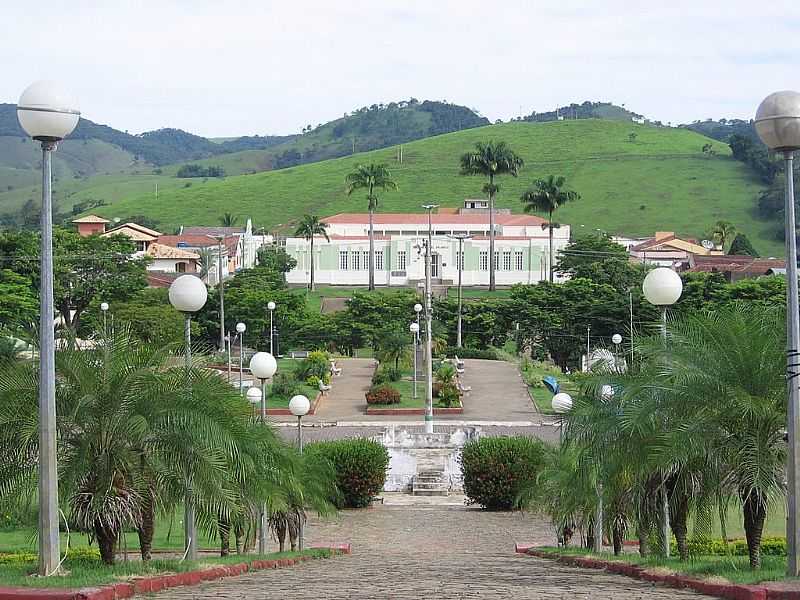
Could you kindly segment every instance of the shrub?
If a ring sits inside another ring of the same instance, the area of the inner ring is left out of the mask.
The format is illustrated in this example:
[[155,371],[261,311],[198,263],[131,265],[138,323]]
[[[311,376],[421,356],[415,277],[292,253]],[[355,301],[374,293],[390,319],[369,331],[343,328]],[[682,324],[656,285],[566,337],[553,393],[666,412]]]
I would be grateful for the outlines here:
[[492,349],[480,349],[463,347],[459,348],[451,346],[447,346],[437,355],[444,357],[452,357],[457,355],[461,359],[476,359],[499,360],[496,352]]
[[374,373],[372,379],[372,386],[377,385],[384,384],[389,382],[398,381],[402,378],[402,370],[398,368],[397,369],[390,365],[386,364],[382,364]]
[[513,437],[483,438],[469,442],[464,447],[460,459],[464,482],[464,491],[470,504],[478,504],[485,508],[495,510],[507,510],[513,507],[516,499],[522,488],[532,484],[543,466],[546,447],[542,441],[534,438],[518,436]]
[[400,393],[394,388],[385,384],[381,384],[370,388],[366,395],[365,393],[367,404],[372,405],[383,405],[396,404],[400,402]]
[[383,445],[376,441],[360,438],[355,438],[326,442],[315,443],[307,446],[304,452],[311,457],[312,462],[318,460],[327,460],[334,469],[339,495],[331,500],[339,508],[360,508],[368,506],[373,498],[382,491],[389,462],[389,455]]
[[[277,373],[274,377],[271,392],[272,394],[285,397],[290,397],[298,393],[298,389],[300,384],[290,373]],[[318,385],[318,380],[315,385]]]
[[[748,549],[746,540],[741,539],[729,541],[727,545],[720,539],[704,539],[690,539],[688,542],[688,548],[690,556],[748,556]],[[787,547],[785,538],[777,538],[763,537],[761,544],[761,555],[776,556],[786,556]],[[672,551],[677,555],[677,546],[674,539],[671,544]]]
[[448,384],[442,384],[438,396],[440,404],[446,407],[453,407],[458,405],[460,399],[460,395],[457,388],[452,382]]
[[311,376],[315,376],[323,381],[330,377],[330,366],[329,357],[327,353],[319,351],[309,353],[308,357],[299,362],[295,370],[295,376],[298,381],[307,381]]

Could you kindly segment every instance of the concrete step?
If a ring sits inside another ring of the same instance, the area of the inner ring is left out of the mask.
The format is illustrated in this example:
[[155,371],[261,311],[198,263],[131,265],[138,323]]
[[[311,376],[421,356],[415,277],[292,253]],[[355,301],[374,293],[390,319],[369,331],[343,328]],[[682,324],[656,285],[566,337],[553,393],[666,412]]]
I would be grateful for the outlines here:
[[446,485],[441,482],[416,482],[416,480],[413,484],[413,489],[449,489],[449,485]]
[[423,490],[413,489],[413,496],[449,496],[449,491],[444,489],[428,490]]

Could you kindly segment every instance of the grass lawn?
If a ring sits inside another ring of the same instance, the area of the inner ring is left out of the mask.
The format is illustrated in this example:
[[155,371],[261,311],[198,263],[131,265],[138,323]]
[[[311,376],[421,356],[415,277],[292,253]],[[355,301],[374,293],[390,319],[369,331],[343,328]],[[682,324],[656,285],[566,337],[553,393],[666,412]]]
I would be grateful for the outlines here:
[[12,565],[0,563],[0,585],[16,587],[57,588],[79,588],[120,582],[135,576],[150,576],[162,573],[173,573],[190,571],[219,565],[234,564],[256,560],[271,560],[296,557],[302,555],[321,557],[330,556],[330,551],[322,549],[311,549],[300,552],[273,553],[265,555],[231,555],[227,557],[205,557],[197,561],[180,561],[176,559],[154,560],[144,563],[136,559],[126,563],[120,560],[114,566],[106,566],[96,559],[79,558],[74,560],[67,559],[62,567],[69,573],[65,576],[44,578],[32,576],[36,569],[35,560]]
[[684,563],[676,558],[664,559],[653,557],[643,558],[634,552],[617,557],[610,553],[602,553],[598,555],[581,548],[545,548],[555,553],[582,556],[600,557],[605,560],[616,560],[651,568],[665,568],[675,572],[700,578],[721,577],[733,583],[750,584],[765,581],[781,580],[785,577],[786,565],[786,557],[762,556],[762,569],[758,571],[752,571],[749,566],[748,556],[740,556],[723,557],[717,556],[703,556],[694,558]]
[[[290,397],[288,396],[273,395],[268,391],[267,402],[267,409],[276,408],[288,408]],[[312,404],[313,402],[319,392],[318,388],[310,387],[312,386],[302,385],[298,392],[299,393],[306,396]],[[272,386],[267,385],[268,389]]]
[[[571,394],[577,392],[577,388],[573,382],[555,366],[545,364],[541,363],[528,361],[522,371],[525,382],[535,381],[540,382],[545,375],[552,375],[557,379],[561,390]],[[550,415],[554,414],[551,405],[553,395],[547,388],[542,385],[533,386],[529,385],[529,391],[538,410],[543,414]]]

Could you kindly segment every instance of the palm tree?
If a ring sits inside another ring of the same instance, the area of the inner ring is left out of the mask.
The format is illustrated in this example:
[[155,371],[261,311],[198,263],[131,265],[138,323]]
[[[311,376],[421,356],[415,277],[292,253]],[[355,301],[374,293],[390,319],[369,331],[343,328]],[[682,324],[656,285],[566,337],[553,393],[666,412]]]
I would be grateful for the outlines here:
[[495,253],[494,200],[500,186],[495,183],[495,178],[500,175],[509,174],[516,177],[523,164],[523,159],[510,149],[505,142],[490,142],[477,142],[474,151],[463,154],[460,158],[460,174],[465,175],[477,175],[487,177],[489,182],[483,186],[483,192],[487,194],[489,199],[490,233],[489,263],[490,267],[490,291],[495,291]]
[[715,225],[711,232],[712,240],[721,248],[724,253],[729,241],[731,241],[736,237],[737,229],[733,223],[726,221],[720,219]]
[[[98,346],[91,350],[78,350],[70,346],[56,353],[58,456],[61,494],[70,509],[70,522],[97,540],[103,562],[114,563],[116,542],[121,531],[129,526],[139,530],[142,559],[149,559],[157,507],[173,509],[190,489],[195,500],[199,527],[208,532],[216,530],[218,514],[230,520],[239,513],[233,481],[266,461],[248,450],[257,445],[281,446],[274,434],[266,428],[252,429],[249,406],[226,382],[212,372],[195,368],[169,367],[177,358],[169,349],[135,340],[122,326],[108,337],[98,336]],[[0,373],[0,453],[5,457],[0,466],[0,505],[33,501],[37,484],[38,441],[37,426],[37,372],[31,363],[4,365]]]
[[200,269],[198,274],[201,279],[206,279],[212,268],[216,254],[207,248],[203,248],[198,251],[199,259],[199,265]]
[[565,178],[561,176],[557,177],[551,175],[544,179],[536,180],[532,188],[523,193],[520,199],[524,204],[524,212],[544,212],[548,214],[548,223],[543,228],[547,227],[549,231],[549,256],[550,260],[549,281],[553,282],[554,270],[553,230],[560,226],[553,223],[553,212],[566,202],[580,199],[580,195],[576,191],[563,189]]
[[319,216],[306,214],[302,218],[295,231],[295,236],[303,238],[310,242],[310,291],[314,291],[314,237],[321,234],[329,242],[329,237],[326,231],[328,224],[320,220]]
[[375,290],[374,277],[374,234],[373,225],[374,213],[378,205],[378,198],[375,192],[379,189],[384,190],[397,190],[397,185],[388,169],[386,164],[378,164],[372,163],[368,165],[358,165],[355,170],[347,175],[345,180],[347,185],[346,191],[349,196],[356,190],[361,189],[367,190],[369,218],[369,255],[368,259],[369,277],[369,290]]
[[220,222],[223,227],[235,227],[238,221],[238,217],[229,212],[225,212],[220,218]]

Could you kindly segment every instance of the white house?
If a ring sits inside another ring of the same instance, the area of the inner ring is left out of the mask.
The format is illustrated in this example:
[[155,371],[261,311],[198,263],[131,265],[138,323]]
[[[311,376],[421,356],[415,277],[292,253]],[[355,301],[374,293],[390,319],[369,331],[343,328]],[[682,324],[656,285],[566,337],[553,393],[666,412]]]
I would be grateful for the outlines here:
[[173,247],[162,244],[156,242],[152,242],[144,253],[151,258],[151,262],[147,266],[147,271],[156,271],[166,273],[194,273],[198,271],[198,265],[200,258],[199,254],[185,250],[181,248]]
[[[225,244],[228,248],[229,272],[233,273],[241,269],[253,268],[257,262],[257,252],[263,246],[273,243],[273,235],[253,233],[252,221],[248,217],[245,227],[201,226],[180,227],[180,235],[194,236],[201,235],[214,237],[221,236],[226,237]],[[235,245],[230,238],[239,238]]]
[[[485,286],[489,284],[489,213],[479,201],[465,200],[465,207],[456,211],[441,211],[431,216],[433,234],[432,253],[432,276],[434,283],[446,285],[457,283],[459,265],[462,269],[462,280],[464,286]],[[549,254],[547,221],[537,216],[512,214],[507,210],[497,210],[495,216],[495,259],[497,285],[506,286],[518,283],[534,283],[546,279],[549,267]],[[423,244],[428,234],[428,213],[410,214],[376,213],[374,218],[375,262],[375,284],[386,286],[400,286],[415,285],[425,279]],[[322,235],[314,238],[315,283],[334,285],[368,285],[369,214],[344,213],[325,218],[329,242]],[[297,267],[287,274],[288,284],[307,285],[310,279],[310,242],[302,238],[291,237],[286,239],[286,251],[297,260]],[[569,243],[570,227],[563,225],[554,230],[554,253]],[[473,236],[463,242],[463,254],[459,254],[459,241],[448,236],[464,234]]]

